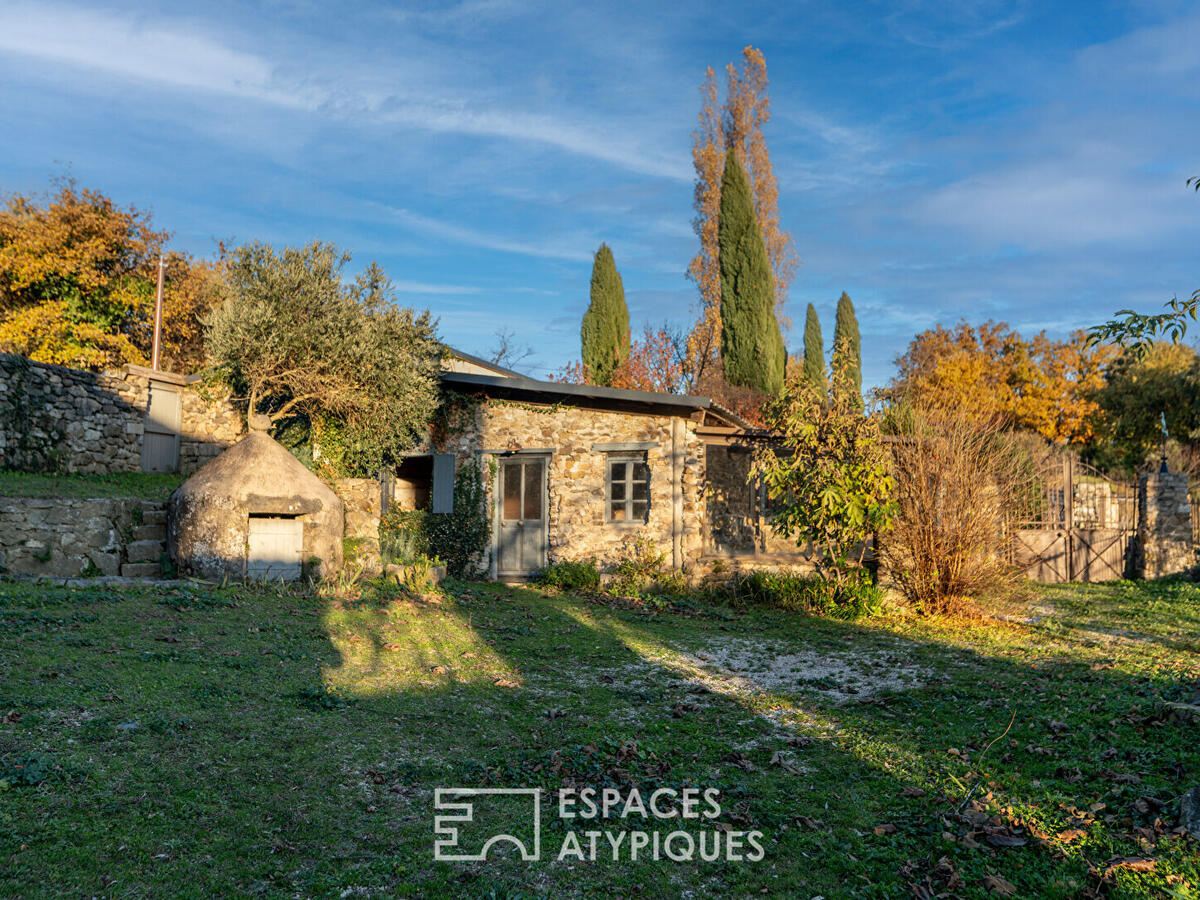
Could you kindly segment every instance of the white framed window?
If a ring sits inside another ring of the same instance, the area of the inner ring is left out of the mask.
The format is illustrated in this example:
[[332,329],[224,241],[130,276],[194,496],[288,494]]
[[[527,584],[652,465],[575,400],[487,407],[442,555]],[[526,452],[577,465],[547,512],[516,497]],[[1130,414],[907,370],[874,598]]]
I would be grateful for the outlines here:
[[621,524],[642,524],[647,523],[650,505],[650,470],[644,455],[612,455],[607,461],[606,521]]

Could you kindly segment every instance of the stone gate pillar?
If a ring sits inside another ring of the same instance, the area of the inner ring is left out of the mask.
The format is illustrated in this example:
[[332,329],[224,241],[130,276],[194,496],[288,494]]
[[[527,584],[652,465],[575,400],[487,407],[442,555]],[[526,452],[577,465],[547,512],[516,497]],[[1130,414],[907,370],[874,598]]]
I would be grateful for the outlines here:
[[1195,562],[1192,534],[1191,509],[1188,493],[1188,476],[1183,473],[1152,472],[1141,476],[1138,482],[1138,527],[1135,560],[1135,570],[1138,577],[1151,579],[1181,572],[1191,568]]

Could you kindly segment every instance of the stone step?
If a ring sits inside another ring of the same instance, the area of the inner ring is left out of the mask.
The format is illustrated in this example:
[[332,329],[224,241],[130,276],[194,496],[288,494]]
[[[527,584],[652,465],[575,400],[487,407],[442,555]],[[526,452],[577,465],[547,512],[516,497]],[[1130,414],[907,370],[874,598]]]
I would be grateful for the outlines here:
[[126,556],[130,563],[147,562],[152,562],[156,564],[164,550],[162,540],[135,540],[126,545]]
[[149,524],[133,527],[133,537],[135,541],[155,541],[164,542],[167,538],[167,531],[165,523],[163,524]]
[[142,525],[161,525],[165,527],[167,520],[167,513],[165,508],[147,508],[143,507],[142,520]]
[[156,562],[130,562],[124,563],[121,567],[121,576],[126,577],[153,578],[159,578],[162,574],[160,565]]

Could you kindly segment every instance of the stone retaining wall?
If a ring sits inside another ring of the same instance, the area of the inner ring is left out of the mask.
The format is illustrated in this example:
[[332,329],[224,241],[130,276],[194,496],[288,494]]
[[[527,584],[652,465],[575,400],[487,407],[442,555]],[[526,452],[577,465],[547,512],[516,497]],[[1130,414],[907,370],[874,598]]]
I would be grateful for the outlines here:
[[0,497],[0,570],[7,574],[73,577],[89,574],[118,575],[123,564],[129,563],[129,545],[136,543],[136,532],[146,511],[161,510],[161,505],[129,498],[109,498],[93,499]]
[[236,441],[243,429],[241,413],[228,402],[205,400],[173,373],[156,373],[142,367],[128,366],[122,370],[99,373],[33,362],[21,356],[0,353],[0,468],[34,471],[58,471],[101,474],[139,471],[147,401],[152,376],[176,386],[181,393],[180,472],[189,474]]

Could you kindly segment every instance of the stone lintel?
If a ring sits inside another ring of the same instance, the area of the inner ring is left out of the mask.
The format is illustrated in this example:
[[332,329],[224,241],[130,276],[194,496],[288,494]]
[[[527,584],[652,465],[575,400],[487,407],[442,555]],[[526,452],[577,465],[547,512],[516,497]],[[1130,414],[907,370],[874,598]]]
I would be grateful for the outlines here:
[[649,441],[642,442],[619,442],[593,443],[591,449],[595,452],[642,452],[659,448],[659,442]]

